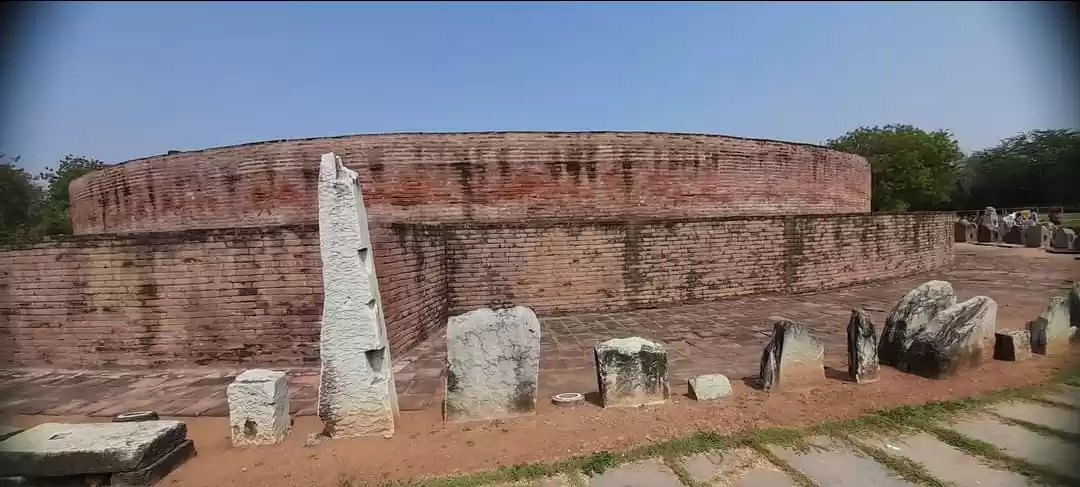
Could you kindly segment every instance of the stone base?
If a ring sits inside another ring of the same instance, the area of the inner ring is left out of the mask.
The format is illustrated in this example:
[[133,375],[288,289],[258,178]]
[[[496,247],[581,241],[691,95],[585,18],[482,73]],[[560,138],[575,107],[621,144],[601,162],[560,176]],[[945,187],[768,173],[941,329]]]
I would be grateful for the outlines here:
[[193,441],[189,440],[184,441],[149,465],[132,471],[104,474],[73,475],[56,477],[16,477],[0,478],[0,487],[15,486],[26,487],[148,487],[155,484],[196,454]]
[[997,360],[1010,361],[1022,361],[1031,358],[1032,354],[1030,343],[1030,333],[1025,330],[1004,330],[995,334],[994,358]]
[[291,426],[289,399],[287,393],[287,381],[285,372],[257,369],[252,369],[242,373],[227,388],[227,396],[232,444],[236,446],[247,445],[266,445],[278,443],[286,437]]
[[106,474],[136,470],[154,462],[186,439],[186,424],[178,421],[146,421],[148,422],[74,424],[46,423],[27,430],[0,442],[0,476],[47,477],[57,477],[77,475]]
[[731,384],[728,378],[721,374],[708,374],[689,379],[688,384],[691,397],[698,401],[708,401],[717,399],[722,397],[729,396],[732,392]]

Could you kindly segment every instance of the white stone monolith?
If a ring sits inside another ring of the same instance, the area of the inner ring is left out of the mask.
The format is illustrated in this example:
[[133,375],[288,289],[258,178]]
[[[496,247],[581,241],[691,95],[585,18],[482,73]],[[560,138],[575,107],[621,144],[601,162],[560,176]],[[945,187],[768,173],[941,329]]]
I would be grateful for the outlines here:
[[335,438],[393,434],[397,404],[387,336],[383,319],[367,219],[357,174],[343,165],[340,158],[331,152],[322,156],[318,183],[319,227],[324,295],[320,342],[321,370],[318,403],[318,416],[324,422],[324,435]]

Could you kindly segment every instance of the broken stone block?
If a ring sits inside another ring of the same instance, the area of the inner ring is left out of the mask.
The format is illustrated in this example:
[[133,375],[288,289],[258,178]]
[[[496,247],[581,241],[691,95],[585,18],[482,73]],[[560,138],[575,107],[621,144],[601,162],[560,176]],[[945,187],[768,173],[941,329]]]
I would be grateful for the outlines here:
[[495,310],[484,308],[449,318],[447,328],[447,370],[444,415],[446,421],[486,420],[532,414],[536,410],[541,330],[539,320],[531,309],[521,306]]
[[667,355],[663,345],[638,337],[610,339],[594,346],[597,372],[599,394],[603,407],[631,407],[665,403],[669,396],[669,388],[667,378]]
[[760,364],[760,379],[762,388],[766,391],[783,388],[792,388],[811,385],[824,379],[824,369],[823,365],[824,351],[823,343],[815,337],[803,326],[788,320],[781,320],[774,324],[772,337],[764,349]]
[[1070,320],[1067,297],[1055,296],[1050,298],[1048,306],[1036,319],[1028,323],[1028,331],[1030,332],[1032,352],[1044,355],[1059,355],[1068,353],[1071,328],[1069,321]]
[[995,339],[994,358],[998,360],[1009,361],[1021,361],[1029,359],[1032,353],[1030,343],[1031,339],[1028,330],[1011,329],[996,332]]
[[888,315],[880,339],[878,351],[880,363],[893,366],[906,371],[905,355],[916,335],[920,333],[933,318],[943,310],[955,305],[957,301],[951,284],[946,281],[935,280],[924,283],[905,294]]
[[1053,233],[1051,239],[1051,247],[1060,250],[1073,250],[1076,237],[1075,232],[1070,228],[1059,226],[1053,230]]
[[194,442],[186,439],[170,451],[162,455],[156,460],[144,467],[131,471],[114,473],[110,477],[110,487],[144,487],[153,485],[181,465],[187,460],[195,455]]
[[878,341],[875,329],[870,317],[863,309],[852,309],[851,317],[847,328],[848,370],[850,379],[857,383],[868,383],[875,382],[878,378],[879,369],[878,352]]
[[1051,239],[1051,231],[1044,225],[1032,225],[1025,230],[1024,237],[1024,246],[1032,248],[1045,248],[1049,247]]
[[318,398],[318,414],[324,425],[324,435],[333,438],[393,434],[397,403],[386,330],[381,305],[366,214],[356,173],[345,167],[338,156],[330,153],[322,155],[318,185],[319,228],[324,294],[320,340],[321,371]]
[[929,378],[945,378],[953,375],[961,369],[975,366],[992,357],[996,327],[997,304],[993,299],[983,296],[977,296],[942,311],[927,324],[924,330],[915,337],[906,355],[907,370]]
[[954,230],[954,238],[955,242],[972,242],[976,241],[976,224],[964,219],[960,219],[955,223]]
[[243,371],[227,388],[227,396],[232,444],[236,446],[274,444],[283,440],[288,433],[291,426],[286,374],[284,372],[261,369]]
[[706,374],[689,379],[689,390],[694,399],[700,401],[706,401],[713,400],[730,395],[732,391],[730,382],[728,378],[721,374]]
[[1024,229],[1018,225],[1014,225],[1002,234],[1002,241],[1007,244],[1020,245],[1024,245]]
[[0,442],[0,477],[59,477],[134,471],[148,466],[186,441],[186,424],[179,421],[148,421],[144,422],[65,424],[48,422],[26,430]]

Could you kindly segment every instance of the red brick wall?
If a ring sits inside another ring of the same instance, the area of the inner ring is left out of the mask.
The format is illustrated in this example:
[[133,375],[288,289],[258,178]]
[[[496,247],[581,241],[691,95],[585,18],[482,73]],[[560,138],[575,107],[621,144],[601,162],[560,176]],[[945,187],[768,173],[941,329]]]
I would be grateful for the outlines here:
[[557,221],[510,225],[480,224],[461,225],[447,232],[447,254],[451,313],[487,305],[512,303],[529,306],[540,313],[662,306],[765,292],[808,292],[928,271],[953,262],[952,229],[954,219],[951,213],[926,213],[922,214],[767,217],[753,218],[573,222]]
[[[399,355],[445,325],[446,313],[510,303],[530,306],[542,313],[658,306],[762,292],[805,292],[932,270],[952,262],[952,214],[939,214],[809,216],[663,220],[553,220],[511,223],[371,224],[376,266],[393,353]],[[316,364],[322,293],[317,230],[313,225],[75,237],[40,243],[0,247],[0,360],[7,364],[73,366],[104,365],[141,366],[242,363],[271,365]]]
[[258,143],[137,159],[84,176],[70,184],[71,214],[76,233],[114,233],[315,223],[317,169],[320,154],[333,151],[360,174],[369,215],[377,221],[518,220],[538,218],[708,217],[746,215],[861,213],[870,210],[870,170],[864,158],[811,145],[707,135],[640,133],[468,133],[464,134],[383,134]]
[[[317,228],[313,226],[152,233],[123,236],[88,236],[0,248],[0,315],[6,323],[0,329],[0,361],[26,365],[86,366],[91,365],[145,366],[189,364],[253,363],[291,365],[317,363],[322,287]],[[446,301],[441,235],[429,243],[423,233],[404,226],[372,226],[372,232],[381,292],[393,350],[406,351],[444,321]]]

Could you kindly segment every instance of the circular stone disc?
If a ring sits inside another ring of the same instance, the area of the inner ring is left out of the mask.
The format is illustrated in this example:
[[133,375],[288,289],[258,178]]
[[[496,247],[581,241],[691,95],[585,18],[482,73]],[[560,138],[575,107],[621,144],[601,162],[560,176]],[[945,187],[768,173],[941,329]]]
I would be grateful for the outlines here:
[[584,394],[573,392],[554,394],[552,397],[552,403],[558,406],[574,406],[584,402]]

